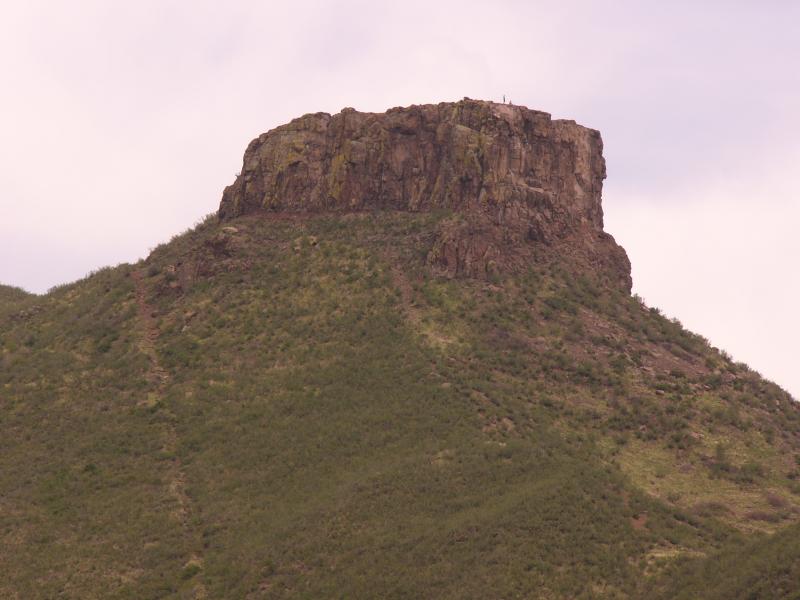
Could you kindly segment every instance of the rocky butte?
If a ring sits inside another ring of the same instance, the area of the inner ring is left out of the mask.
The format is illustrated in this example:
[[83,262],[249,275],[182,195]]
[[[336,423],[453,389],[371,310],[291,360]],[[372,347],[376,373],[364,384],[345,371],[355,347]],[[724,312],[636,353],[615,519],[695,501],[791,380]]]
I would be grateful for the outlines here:
[[532,260],[545,260],[557,254],[595,271],[601,278],[630,292],[630,264],[624,250],[603,230],[602,183],[606,173],[601,133],[567,120],[553,120],[549,114],[519,106],[466,99],[458,102],[394,108],[382,113],[363,113],[347,107],[334,116],[324,113],[307,114],[257,137],[246,149],[241,173],[224,192],[219,211],[222,220],[262,211],[288,213],[394,211],[453,211],[436,230],[426,261],[437,271],[448,276],[485,277],[495,272],[517,268]]
[[225,192],[216,216],[156,247],[145,260],[106,269],[40,296],[0,287],[0,599],[67,598],[343,598],[729,600],[735,598],[800,598],[800,405],[778,387],[630,295],[629,262],[603,227],[601,196],[605,167],[598,132],[521,107],[468,100],[373,113],[310,114],[258,137],[247,150],[241,175]]

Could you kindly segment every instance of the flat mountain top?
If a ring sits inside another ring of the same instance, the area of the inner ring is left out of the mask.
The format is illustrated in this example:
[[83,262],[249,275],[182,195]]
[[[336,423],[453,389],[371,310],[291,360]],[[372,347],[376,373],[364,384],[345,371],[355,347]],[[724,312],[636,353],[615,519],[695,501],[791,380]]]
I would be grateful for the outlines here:
[[452,210],[454,218],[441,224],[428,259],[442,274],[484,277],[505,270],[517,270],[543,254],[566,254],[625,289],[630,290],[630,265],[625,253],[603,229],[601,194],[606,173],[600,133],[570,121],[552,120],[549,114],[517,106],[465,99],[459,102],[391,109],[385,113],[361,113],[349,108],[333,116],[323,113],[309,114],[261,135],[247,146],[240,175],[224,192],[218,215],[223,220],[255,212],[343,212],[389,210],[413,212]]

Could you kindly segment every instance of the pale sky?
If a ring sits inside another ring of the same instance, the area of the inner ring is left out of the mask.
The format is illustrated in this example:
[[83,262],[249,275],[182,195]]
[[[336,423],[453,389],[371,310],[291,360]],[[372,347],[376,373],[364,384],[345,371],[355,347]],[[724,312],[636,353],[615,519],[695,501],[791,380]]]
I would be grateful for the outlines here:
[[792,1],[532,1],[280,2],[181,0],[2,0],[0,14],[0,282],[40,292],[102,266],[134,261],[217,208],[223,187],[233,181],[247,143],[257,135],[306,112],[337,112],[345,106],[376,112],[394,106],[471,98],[500,100],[504,94],[514,102],[601,130],[608,167],[604,198],[606,228],[627,250],[633,264],[634,292],[800,397],[800,371],[797,360],[800,226],[800,3]]

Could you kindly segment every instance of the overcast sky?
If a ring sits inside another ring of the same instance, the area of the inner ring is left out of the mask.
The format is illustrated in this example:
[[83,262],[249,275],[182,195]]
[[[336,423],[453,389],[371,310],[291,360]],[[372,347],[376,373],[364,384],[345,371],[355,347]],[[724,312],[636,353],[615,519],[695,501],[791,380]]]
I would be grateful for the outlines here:
[[80,277],[100,266],[134,261],[216,208],[223,189],[240,169],[244,147],[254,136],[305,112],[337,112],[345,106],[377,112],[393,106],[474,98],[512,101],[601,130],[609,169],[604,196],[606,227],[627,250],[633,263],[634,291],[800,397],[798,293],[800,289],[800,198],[800,3],[792,1],[713,2],[516,1],[290,2],[137,0],[4,0],[0,11],[0,281],[37,292]]

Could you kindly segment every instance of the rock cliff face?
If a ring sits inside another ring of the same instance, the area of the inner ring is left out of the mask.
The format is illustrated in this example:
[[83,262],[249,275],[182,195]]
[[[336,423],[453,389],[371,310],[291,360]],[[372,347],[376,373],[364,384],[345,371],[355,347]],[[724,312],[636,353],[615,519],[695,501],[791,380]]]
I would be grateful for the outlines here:
[[454,215],[440,224],[427,258],[433,268],[446,274],[479,277],[556,254],[567,255],[586,263],[603,277],[630,291],[630,265],[624,251],[603,229],[601,190],[606,173],[600,133],[570,121],[554,120],[546,113],[517,106],[465,99],[459,102],[391,109],[384,113],[361,113],[348,108],[334,116],[324,113],[308,114],[252,140],[245,153],[242,172],[224,192],[219,211],[222,220],[260,211],[302,212],[395,210],[402,211],[451,210]]

